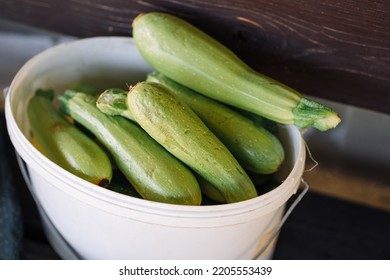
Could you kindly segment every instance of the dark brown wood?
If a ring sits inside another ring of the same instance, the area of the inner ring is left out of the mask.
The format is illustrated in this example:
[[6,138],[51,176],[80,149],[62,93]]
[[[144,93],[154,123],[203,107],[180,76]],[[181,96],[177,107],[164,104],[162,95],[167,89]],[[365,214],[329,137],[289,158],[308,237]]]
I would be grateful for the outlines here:
[[56,0],[1,0],[0,5],[0,18],[20,22],[53,31],[80,37],[86,37],[104,35],[118,35],[131,36],[131,22],[138,13],[152,11],[165,11],[179,16],[199,27],[229,47],[255,69],[295,88],[305,94],[324,98],[390,114],[390,0],[372,1],[367,0],[353,1],[281,0],[263,0],[217,1],[209,0],[177,1],[173,0],[157,1],[145,0],[141,1],[123,0],[108,1]]

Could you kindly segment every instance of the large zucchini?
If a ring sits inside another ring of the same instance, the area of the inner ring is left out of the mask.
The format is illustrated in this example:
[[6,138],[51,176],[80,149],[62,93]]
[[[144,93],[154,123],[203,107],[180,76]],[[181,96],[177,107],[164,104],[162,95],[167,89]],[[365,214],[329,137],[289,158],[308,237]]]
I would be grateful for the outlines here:
[[339,116],[330,108],[304,97],[295,90],[253,70],[231,51],[208,35],[189,23],[179,18],[169,14],[156,12],[152,12],[138,15],[133,22],[133,36],[137,47],[144,58],[148,62],[157,70],[172,79],[198,92],[217,100],[260,115],[280,123],[293,124],[303,128],[312,125],[318,129],[324,131],[334,127],[340,122]]
[[277,137],[257,123],[231,109],[225,105],[197,93],[184,86],[177,83],[171,79],[160,73],[154,72],[148,75],[147,80],[160,83],[170,89],[173,94],[183,102],[190,106],[193,111],[197,114],[208,127],[226,146],[236,158],[241,165],[246,169],[256,173],[267,174],[276,172],[284,159],[284,149]]
[[227,203],[236,202],[246,200],[257,196],[256,190],[252,182],[244,170],[227,148],[207,127],[199,118],[188,106],[181,102],[165,87],[158,83],[148,82],[140,82],[131,88],[127,96],[127,104],[135,120],[145,131],[170,152],[194,170],[201,176],[212,184],[222,195]]

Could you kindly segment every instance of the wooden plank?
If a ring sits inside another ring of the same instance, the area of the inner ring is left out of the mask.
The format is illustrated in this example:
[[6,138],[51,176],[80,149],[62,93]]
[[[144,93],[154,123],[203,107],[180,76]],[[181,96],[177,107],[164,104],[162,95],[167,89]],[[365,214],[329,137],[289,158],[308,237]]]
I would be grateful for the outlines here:
[[26,1],[22,0],[6,0],[0,2],[0,17],[57,32],[82,37],[109,35],[118,35],[131,36],[131,22],[138,13],[152,11],[163,11],[175,14],[191,22],[219,40],[233,50],[255,69],[295,88],[303,93],[390,114],[390,16],[390,1],[341,1],[332,0],[322,1],[308,0],[304,1],[247,0],[231,1],[225,0],[215,1],[211,0],[177,1],[170,0],[158,1],[117,0],[108,2],[101,0],[92,1],[70,0],[59,1],[53,0]]
[[[309,172],[305,172],[303,176],[310,185],[310,191],[316,193],[361,205],[389,212],[390,214],[390,187],[388,171],[383,170],[381,171],[376,170],[367,172],[367,168],[350,165],[350,167],[344,163],[336,162],[331,163],[322,161],[318,167]],[[307,166],[313,164],[309,158]]]

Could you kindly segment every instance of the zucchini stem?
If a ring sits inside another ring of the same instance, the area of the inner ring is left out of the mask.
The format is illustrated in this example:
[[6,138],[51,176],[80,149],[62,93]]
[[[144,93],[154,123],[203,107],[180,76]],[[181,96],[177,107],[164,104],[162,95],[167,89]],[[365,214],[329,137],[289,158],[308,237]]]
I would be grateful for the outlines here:
[[321,131],[325,131],[332,128],[336,127],[341,120],[337,113],[331,109],[319,103],[309,99],[302,97],[299,102],[297,106],[293,109],[294,119],[294,124],[298,126],[303,128],[311,126],[311,125]]
[[127,98],[128,92],[122,89],[115,88],[111,88],[106,90],[100,94],[96,102],[96,107],[104,113],[111,116],[118,115],[125,117],[135,122],[134,118],[127,105]]

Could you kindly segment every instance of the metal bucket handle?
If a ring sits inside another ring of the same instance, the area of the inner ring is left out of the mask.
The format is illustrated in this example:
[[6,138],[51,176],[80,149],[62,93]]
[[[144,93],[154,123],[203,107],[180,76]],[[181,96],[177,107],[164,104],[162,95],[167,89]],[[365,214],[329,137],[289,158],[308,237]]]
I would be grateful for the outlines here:
[[303,187],[300,193],[295,199],[283,216],[279,224],[270,236],[265,243],[255,255],[252,259],[255,260],[259,258],[266,250],[271,243],[279,233],[281,229],[292,212],[309,190],[309,185],[301,176],[301,182],[303,185]]

